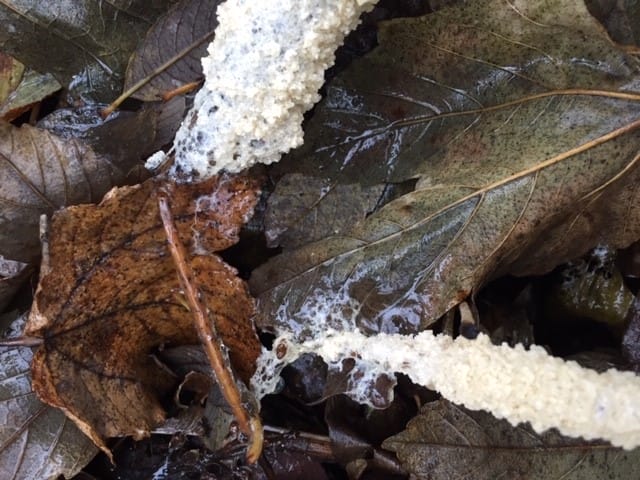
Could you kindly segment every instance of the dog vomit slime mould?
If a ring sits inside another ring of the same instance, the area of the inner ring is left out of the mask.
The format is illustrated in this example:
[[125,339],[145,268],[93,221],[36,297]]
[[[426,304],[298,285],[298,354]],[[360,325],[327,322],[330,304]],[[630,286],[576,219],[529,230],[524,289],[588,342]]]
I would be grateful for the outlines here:
[[[310,340],[296,343],[290,334],[284,334],[273,342],[277,350],[287,352],[283,358],[275,359],[273,353],[265,351],[258,361],[258,369],[252,381],[254,389],[260,396],[266,393],[275,385],[271,371],[293,361],[305,352],[321,356],[330,366],[348,357],[356,357],[361,366],[366,366],[376,375],[364,374],[363,378],[376,378],[378,374],[399,372],[407,375],[416,383],[441,393],[446,399],[474,410],[485,410],[516,425],[527,421],[539,434],[553,427],[566,435],[588,439],[604,439],[616,446],[631,449],[640,446],[640,378],[633,373],[611,369],[602,373],[582,367],[577,363],[548,355],[542,347],[533,346],[527,351],[521,346],[493,345],[488,336],[480,334],[474,341],[463,338],[453,339],[443,334],[435,335],[429,330],[413,336],[383,333],[368,338],[357,331],[325,332]],[[359,388],[368,389],[366,382],[362,381]],[[365,398],[358,392],[354,392],[356,398]]]
[[[237,172],[257,163],[269,164],[278,161],[282,154],[303,143],[302,117],[320,98],[318,92],[324,81],[324,71],[333,64],[336,50],[343,42],[345,36],[358,25],[361,13],[371,9],[377,0],[286,0],[259,2],[244,0],[228,0],[218,7],[219,24],[213,41],[208,48],[208,56],[202,59],[205,81],[175,138],[174,144],[175,160],[170,175],[179,181],[201,181],[223,170]],[[164,159],[161,153],[152,156],[147,162],[147,168],[153,168]]]

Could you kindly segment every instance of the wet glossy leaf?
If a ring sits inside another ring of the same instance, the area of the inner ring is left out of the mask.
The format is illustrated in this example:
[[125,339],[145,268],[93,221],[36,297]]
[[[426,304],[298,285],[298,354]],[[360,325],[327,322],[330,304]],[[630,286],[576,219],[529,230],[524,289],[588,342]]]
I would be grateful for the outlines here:
[[[339,233],[349,230],[353,224],[353,219],[361,219],[376,208],[385,186],[377,185],[362,188],[357,184],[332,186],[328,180],[299,174],[292,174],[284,176],[278,183],[275,191],[270,198],[265,220],[265,233],[269,246],[274,247],[280,245],[288,248],[292,248]],[[314,215],[308,215],[311,210]]]
[[28,264],[4,259],[0,254],[0,313],[4,311],[4,309],[11,300],[18,289],[31,274],[31,269]]
[[569,263],[562,267],[552,276],[547,281],[545,285],[546,292],[544,300],[548,317],[557,316],[567,318],[589,319],[606,324],[613,328],[622,327],[630,307],[633,302],[634,296],[625,284],[622,275],[615,265],[616,252],[601,245],[584,258]]
[[[154,78],[133,95],[136,98],[147,101],[157,100],[161,94],[175,89],[185,84],[200,80],[202,76],[201,58],[205,56],[208,43],[212,40],[217,21],[216,10],[221,0],[182,0],[157,21],[133,54],[127,69],[124,90],[128,89],[139,81],[150,76]],[[154,71],[173,58],[176,63],[157,75],[153,75]]]
[[[49,249],[27,327],[28,334],[42,336],[45,342],[35,355],[32,368],[34,388],[47,403],[60,407],[104,450],[106,437],[124,435],[144,436],[166,416],[159,400],[177,381],[150,356],[157,348],[198,343],[192,317],[181,294],[175,267],[167,249],[165,234],[159,217],[155,184],[150,180],[141,185],[112,190],[98,206],[88,205],[67,208],[56,213],[51,224]],[[216,178],[192,187],[186,185],[176,191],[171,206],[183,243],[191,245],[190,263],[219,334],[229,350],[231,360],[241,378],[247,382],[255,367],[254,361],[261,349],[250,320],[254,306],[243,281],[236,277],[236,272],[213,253],[229,247],[237,241],[240,227],[251,214],[257,195],[255,181],[245,178]]]
[[0,416],[2,420],[0,428],[0,470],[3,479],[14,480],[54,479],[61,475],[70,478],[92,459],[97,450],[91,441],[59,410],[42,403],[31,389],[30,365],[33,354],[29,348],[13,348],[0,352]]
[[185,102],[183,98],[177,98],[165,103],[157,102],[146,104],[137,112],[120,111],[113,114],[104,122],[100,115],[101,106],[96,105],[73,109],[58,109],[40,121],[38,125],[64,138],[84,140],[94,151],[129,167],[140,166],[147,157],[171,141],[184,116]]
[[151,3],[143,0],[110,2],[81,1],[69,2],[54,2],[2,0],[0,4],[0,49],[12,55],[26,65],[42,73],[52,73],[62,85],[88,83],[84,93],[92,98],[107,101],[121,86],[124,71],[130,54],[158,14],[172,2],[155,0],[149,10],[144,8]]
[[[640,93],[640,74],[638,61],[613,45],[584,7],[571,1],[505,3],[498,1],[472,2],[422,18],[391,21],[381,29],[380,47],[329,84],[324,104],[315,112],[294,172],[326,181],[325,196],[340,185],[373,185],[416,179],[415,190],[396,199],[342,233],[277,256],[255,272],[250,285],[260,301],[260,325],[293,333],[297,338],[308,338],[330,328],[409,333],[424,329],[489,279],[509,272],[519,274],[541,273],[603,241],[621,247],[640,237],[640,217],[632,205],[639,204]],[[323,201],[320,197],[306,215],[314,216]]]
[[2,189],[0,196],[0,254],[9,259],[28,262],[39,256],[40,250],[38,227],[40,214],[48,214],[64,205],[97,201],[115,184],[122,183],[131,165],[118,164],[98,155],[83,142],[72,139],[62,139],[48,132],[26,125],[18,128],[6,123],[0,123],[0,182]]
[[476,480],[491,480],[499,478],[529,478],[575,480],[585,480],[597,478],[633,478],[640,455],[640,450],[625,451],[600,442],[590,442],[565,438],[553,430],[539,436],[527,426],[513,427],[503,420],[498,420],[485,412],[472,412],[445,401],[441,400],[424,406],[420,414],[408,423],[406,430],[386,440],[382,446],[395,452],[405,468],[419,479],[440,480],[455,478],[472,478]]
[[31,261],[40,255],[40,245],[38,234],[39,215],[51,213],[62,206],[99,201],[112,186],[139,181],[139,177],[146,178],[147,172],[133,173],[142,167],[142,161],[171,139],[180,123],[184,110],[184,99],[175,99],[168,103],[149,105],[137,112],[119,112],[105,121],[99,117],[99,107],[91,106],[80,109],[59,109],[39,122],[40,127],[50,129],[53,133],[26,125],[19,128],[0,123],[0,177],[3,186],[0,205],[0,254],[13,260]]

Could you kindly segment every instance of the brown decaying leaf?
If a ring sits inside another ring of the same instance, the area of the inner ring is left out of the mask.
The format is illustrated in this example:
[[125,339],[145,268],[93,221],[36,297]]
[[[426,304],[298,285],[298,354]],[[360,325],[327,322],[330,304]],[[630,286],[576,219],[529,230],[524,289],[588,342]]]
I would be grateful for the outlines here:
[[386,440],[382,446],[395,452],[405,468],[418,479],[447,480],[454,478],[471,478],[475,480],[514,479],[549,479],[580,480],[600,478],[628,479],[637,477],[637,465],[640,458],[640,449],[625,451],[600,442],[589,442],[564,437],[553,430],[539,436],[527,426],[513,427],[503,420],[498,420],[486,412],[473,412],[457,406],[445,400],[441,400],[424,405],[420,414],[408,423],[406,430]]
[[[153,77],[132,96],[141,100],[148,101],[158,100],[162,94],[198,80],[202,77],[202,66],[200,60],[206,53],[207,44],[212,40],[217,23],[216,9],[221,0],[184,0],[178,3],[154,24],[131,57],[126,73],[124,90],[127,90],[140,81],[148,77]],[[175,63],[157,75],[153,73],[160,67],[175,58]]]
[[[471,2],[418,19],[398,19],[382,26],[379,47],[336,78],[309,123],[301,151],[280,168],[290,167],[301,176],[324,179],[327,185],[312,205],[288,209],[296,214],[305,209],[307,217],[322,216],[321,206],[332,190],[355,184],[365,186],[417,180],[415,190],[391,201],[369,216],[360,208],[351,228],[279,255],[255,271],[251,279],[252,292],[259,297],[259,326],[293,333],[302,340],[331,328],[350,330],[356,327],[367,333],[387,332],[410,333],[422,330],[492,278],[506,274],[540,274],[604,241],[620,248],[640,237],[640,163],[640,62],[613,44],[584,7],[572,1],[527,1],[514,6],[501,0]],[[296,225],[306,225],[312,237],[315,233],[313,222],[296,216]]]
[[0,195],[0,255],[13,260],[30,262],[39,255],[38,227],[40,214],[48,214],[65,205],[99,200],[113,185],[124,181],[126,170],[104,158],[100,158],[83,142],[71,139],[64,140],[48,132],[26,125],[19,128],[0,121],[0,184],[2,188]]
[[[174,383],[174,379],[149,356],[154,350],[166,346],[197,343],[192,314],[186,308],[158,212],[156,184],[150,180],[138,186],[113,189],[98,206],[87,205],[67,208],[56,213],[51,223],[48,261],[43,268],[26,334],[42,336],[44,343],[35,356],[32,367],[34,388],[45,402],[61,408],[106,452],[105,437],[124,435],[142,436],[165,418],[160,399]],[[236,277],[236,272],[213,253],[231,246],[237,241],[240,227],[250,216],[257,198],[257,182],[245,177],[219,177],[194,186],[180,185],[172,199],[172,207],[181,241],[190,246],[190,265],[207,307],[240,378],[249,381],[260,346],[250,320],[255,307],[243,281]]]
[[70,479],[91,460],[97,451],[91,440],[87,437],[59,410],[42,403],[31,389],[30,372],[30,364],[33,355],[30,348],[12,348],[0,352],[0,444],[0,477],[5,480],[28,480],[57,478],[61,474]]

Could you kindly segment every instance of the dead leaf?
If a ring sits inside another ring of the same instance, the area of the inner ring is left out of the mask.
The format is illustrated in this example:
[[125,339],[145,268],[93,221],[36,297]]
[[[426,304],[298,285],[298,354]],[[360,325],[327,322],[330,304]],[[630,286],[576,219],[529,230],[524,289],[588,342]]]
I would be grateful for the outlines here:
[[527,426],[513,427],[503,420],[498,420],[485,412],[473,412],[457,406],[444,399],[425,405],[419,415],[408,423],[406,430],[386,440],[382,446],[395,452],[405,468],[419,479],[435,480],[457,478],[472,478],[476,480],[491,480],[499,478],[520,479],[535,478],[572,480],[598,478],[634,478],[640,450],[625,451],[600,442],[589,442],[563,437],[554,430],[539,436]]
[[615,251],[604,246],[600,246],[583,258],[571,262],[559,268],[548,278],[543,287],[545,292],[542,300],[546,318],[551,319],[555,317],[558,323],[572,319],[590,319],[607,325],[612,329],[622,329],[625,323],[625,318],[635,297],[627,287],[620,271],[615,267],[616,255]]
[[637,372],[640,368],[640,295],[637,294],[630,308],[626,319],[627,325],[622,342],[622,351],[627,360],[632,363]]
[[0,52],[0,104],[4,102],[9,95],[14,91],[21,81],[24,71],[24,66],[19,62],[10,56]]
[[185,110],[185,100],[179,97],[165,103],[155,102],[146,104],[137,112],[123,111],[114,112],[105,122],[100,115],[101,105],[93,105],[77,108],[58,109],[38,122],[38,127],[46,129],[63,138],[83,140],[97,153],[106,156],[114,162],[129,167],[140,166],[147,157],[171,142],[184,116]]
[[39,256],[38,222],[41,214],[50,214],[61,206],[98,201],[113,186],[139,181],[149,175],[144,171],[131,174],[142,167],[141,161],[171,140],[184,114],[184,100],[179,98],[165,104],[149,104],[137,112],[118,112],[104,122],[98,112],[100,107],[95,105],[77,109],[59,109],[39,122],[39,127],[50,129],[53,133],[25,125],[20,128],[0,123],[0,177],[3,187],[0,205],[0,254],[17,261],[31,262]]
[[[332,186],[329,180],[294,173],[283,177],[278,183],[274,192],[270,198],[265,218],[265,234],[269,247],[282,246],[286,248],[294,248],[328,236],[348,231],[353,225],[353,219],[361,219],[374,210],[378,203],[384,190],[383,184],[363,188],[357,184]],[[313,211],[313,215],[308,214]]]
[[2,188],[0,211],[0,254],[12,260],[30,262],[39,255],[38,226],[40,214],[48,214],[64,205],[97,201],[115,184],[122,183],[129,167],[112,163],[105,158],[98,157],[89,147],[80,141],[71,139],[63,140],[48,132],[26,125],[18,128],[6,123],[0,123],[0,181]]
[[3,312],[5,308],[19,288],[30,275],[32,271],[28,264],[5,259],[0,254],[0,312]]
[[325,410],[325,420],[332,445],[332,451],[338,461],[349,469],[349,465],[358,462],[363,463],[363,467],[375,471],[380,475],[392,476],[397,475],[406,476],[394,455],[379,447],[383,440],[393,434],[402,431],[403,427],[416,413],[415,398],[408,398],[400,394],[394,400],[390,407],[384,410],[371,410],[342,395],[330,398],[327,402]]
[[603,0],[586,0],[586,4],[595,17],[603,23],[612,38],[619,43],[626,45],[631,45],[640,46],[640,4],[634,0],[623,0],[619,1]]
[[[314,336],[329,328],[378,332],[412,333],[424,329],[490,279],[508,273],[525,274],[542,273],[604,241],[620,248],[640,238],[640,215],[632,206],[640,203],[640,92],[640,63],[613,44],[583,6],[570,1],[506,3],[498,0],[470,2],[417,19],[400,19],[383,25],[379,47],[329,84],[326,98],[310,122],[294,172],[327,182],[328,186],[306,215],[313,217],[330,191],[342,185],[374,185],[418,180],[414,191],[393,200],[346,231],[275,257],[252,274],[251,289],[259,298],[259,326],[293,333],[299,341]],[[292,167],[293,159],[278,168]]]
[[[125,91],[141,80],[150,77],[154,77],[132,96],[141,100],[148,101],[158,100],[161,94],[202,78],[201,58],[205,56],[208,43],[212,40],[217,23],[216,11],[220,0],[182,0],[158,20],[148,32],[131,57],[126,73]],[[155,76],[154,72],[161,66],[172,59],[176,60],[170,67]]]
[[165,10],[172,0],[155,0],[148,9],[149,2],[142,0],[110,2],[55,2],[0,0],[0,23],[4,26],[0,31],[0,49],[12,55],[26,65],[43,73],[51,73],[61,84],[66,86],[73,82],[72,86],[81,97],[90,97],[95,100],[109,101],[120,88],[123,73],[130,54],[158,14]]
[[165,13],[173,4],[177,3],[178,0],[154,0],[150,2],[142,0],[110,0],[109,4],[119,11],[128,16],[140,19],[150,25],[161,15]]
[[[61,408],[104,450],[106,437],[125,435],[144,436],[165,417],[160,400],[176,380],[149,356],[158,348],[197,343],[193,320],[181,296],[177,275],[166,245],[166,239],[158,211],[155,184],[151,179],[141,185],[112,190],[98,206],[88,205],[67,208],[56,213],[51,222],[48,263],[44,265],[26,331],[28,335],[42,336],[44,343],[35,356],[32,367],[34,388],[45,402]],[[257,198],[256,182],[244,177],[222,178],[193,186],[183,185],[175,195],[171,206],[183,243],[191,245],[191,265],[222,340],[228,348],[231,360],[241,379],[249,381],[260,346],[250,320],[254,306],[243,281],[236,277],[236,272],[213,253],[229,247],[237,241],[240,227],[250,216]]]
[[3,479],[12,480],[54,479],[61,475],[70,478],[77,474],[93,457],[97,451],[91,440],[87,437],[59,410],[42,403],[31,389],[30,366],[33,354],[30,348],[11,348],[0,352],[0,416],[3,420],[0,429],[0,471]]
[[12,121],[28,110],[35,104],[39,102],[61,89],[60,85],[51,74],[40,74],[34,70],[28,69],[24,74],[20,83],[8,96],[5,100],[0,103],[0,118],[7,121]]

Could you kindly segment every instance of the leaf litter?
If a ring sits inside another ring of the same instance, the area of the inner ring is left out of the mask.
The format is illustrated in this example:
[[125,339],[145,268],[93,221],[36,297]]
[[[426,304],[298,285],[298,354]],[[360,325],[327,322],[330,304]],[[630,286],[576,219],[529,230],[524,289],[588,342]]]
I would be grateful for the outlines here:
[[151,5],[145,0],[106,2],[52,2],[3,0],[0,4],[0,22],[5,26],[0,33],[0,48],[35,70],[50,72],[64,87],[69,87],[73,97],[90,101],[105,101],[119,89],[129,56],[152,22],[173,0],[156,0]]
[[532,2],[518,10],[498,1],[470,3],[420,18],[390,21],[381,27],[379,48],[355,63],[327,86],[327,96],[309,123],[306,146],[278,167],[326,181],[311,208],[295,207],[291,222],[295,235],[306,236],[297,226],[307,225],[299,211],[314,217],[327,194],[343,185],[372,185],[416,180],[416,189],[389,202],[372,214],[351,219],[351,225],[336,234],[285,252],[254,271],[250,284],[259,301],[257,325],[276,332],[291,332],[297,341],[321,336],[328,329],[409,334],[425,329],[492,278],[508,273],[523,275],[545,272],[601,242],[622,248],[640,236],[640,220],[631,206],[638,203],[638,130],[640,122],[639,62],[612,43],[586,9],[556,1],[553,9]]
[[[608,41],[583,7],[565,2],[517,4],[517,9],[488,2],[468,5],[415,20],[398,20],[381,27],[381,47],[339,75],[328,85],[326,98],[307,125],[305,146],[275,167],[276,192],[271,196],[265,232],[272,246],[283,245],[285,254],[263,269],[251,279],[254,290],[262,292],[260,310],[271,301],[262,288],[286,289],[295,302],[315,294],[317,303],[305,304],[305,314],[326,314],[340,328],[345,313],[364,331],[417,331],[432,323],[439,314],[501,273],[541,273],[591,247],[598,240],[621,246],[638,238],[638,221],[631,208],[637,201],[638,174],[632,152],[637,149],[637,60]],[[93,311],[93,307],[105,307],[109,293],[81,285],[56,306],[57,284],[53,275],[45,284],[50,294],[37,293],[51,311],[54,325],[45,326],[44,366],[57,365],[56,353],[75,341],[88,339],[89,350],[71,350],[61,371],[85,372],[84,380],[94,374],[126,386],[132,372],[103,352],[103,344],[129,336],[129,327],[112,321],[114,310]],[[131,293],[129,299],[144,299],[118,275],[120,262],[142,266],[127,257],[111,260],[112,250],[92,249],[85,258],[58,244],[74,258],[65,269],[79,275],[75,283],[92,282],[93,263],[110,268],[100,275]],[[419,298],[402,297],[403,276],[415,280],[409,291],[426,275],[438,276],[447,284],[443,291],[430,291],[437,304],[427,315]],[[286,302],[279,311],[269,306],[258,320],[266,330],[293,328],[300,337],[312,334],[299,319],[287,318],[297,308]],[[159,374],[138,377],[149,386],[175,385],[180,381],[144,352],[126,352]],[[330,370],[324,397],[348,390],[349,381],[357,383],[362,371],[350,366]],[[160,320],[155,339],[141,341],[148,353],[176,344],[188,334],[175,332]],[[186,311],[175,277],[169,295],[152,298],[172,312]],[[405,452],[420,449],[426,439],[416,436],[409,448],[396,448],[404,467],[415,473],[420,467]],[[206,244],[199,229],[189,231],[176,215],[184,242],[192,235],[191,252]],[[345,287],[333,278],[314,284],[313,275],[347,271]],[[163,241],[153,233],[141,251],[150,259]],[[65,210],[54,219],[50,234],[68,241],[70,233],[54,230],[61,217],[74,216]],[[83,321],[107,324],[107,330],[92,338]],[[105,427],[85,418],[87,427],[102,443]],[[157,255],[162,267],[148,282],[176,274]],[[355,454],[349,472],[357,479],[366,469]],[[156,389],[143,398],[153,397],[147,415],[159,413]],[[605,157],[611,157],[586,180],[580,176]],[[343,259],[361,251],[368,264],[358,271],[360,259]],[[135,435],[150,427],[130,424],[124,428]],[[115,292],[111,305],[132,305],[120,301],[126,293]],[[119,216],[101,216],[103,224],[117,224]],[[177,475],[184,466],[174,455],[172,470]],[[139,238],[127,237],[124,248],[137,247]],[[113,6],[134,12],[137,2]],[[332,305],[328,310],[313,310],[325,299]],[[385,238],[403,238],[387,250]],[[126,199],[143,185],[120,193]],[[412,237],[413,225],[427,226]],[[59,386],[72,377],[61,373]],[[233,467],[223,471],[228,475],[240,473]],[[72,309],[71,328],[64,322]],[[494,221],[505,228],[494,233]],[[626,344],[633,348],[632,335],[627,335]],[[535,27],[525,21],[527,16],[536,20]],[[464,218],[457,223],[455,206]],[[423,271],[416,268],[423,253]],[[426,239],[436,244],[425,251]],[[212,470],[202,463],[196,471]],[[58,370],[49,371],[55,383]],[[503,152],[521,152],[520,158]],[[94,361],[92,348],[101,353]],[[84,316],[83,304],[92,308]],[[141,279],[139,288],[150,286]],[[136,310],[135,321],[143,325]]]
[[383,447],[395,452],[407,470],[419,479],[441,480],[455,478],[472,478],[480,480],[502,478],[561,478],[569,480],[596,478],[633,478],[640,453],[638,449],[629,452],[621,451],[605,443],[566,438],[552,430],[540,436],[526,426],[513,427],[503,420],[498,420],[486,412],[474,412],[455,405],[443,399],[424,405],[419,414],[408,423],[406,430],[385,440]]
[[[206,53],[206,49],[213,36],[217,24],[216,9],[221,0],[184,0],[177,3],[165,14],[156,21],[129,60],[124,87],[125,91],[143,79],[149,78],[149,82],[134,93],[132,97],[147,101],[157,100],[162,94],[176,89],[185,84],[201,80],[203,76],[200,60]],[[173,60],[173,63],[161,72],[154,74],[160,67]]]
[[[43,337],[43,344],[35,355],[32,368],[34,388],[43,400],[64,410],[97,445],[107,452],[106,438],[124,435],[145,436],[166,417],[160,400],[176,383],[176,379],[157,364],[152,355],[156,349],[198,342],[192,319],[175,272],[158,212],[156,182],[150,179],[141,185],[112,190],[98,206],[89,205],[69,207],[54,214],[49,232],[48,251],[26,330],[27,335]],[[170,200],[181,241],[190,246],[189,264],[202,289],[203,300],[214,320],[218,332],[241,379],[249,381],[260,346],[250,319],[254,311],[254,304],[242,280],[215,253],[237,242],[239,228],[250,216],[257,197],[256,181],[241,177],[232,178],[220,177],[210,182],[179,188]]]
[[[92,441],[81,432],[63,412],[41,402],[31,387],[30,369],[33,353],[31,348],[24,347],[0,351],[0,416],[2,423],[0,430],[0,471],[4,479],[11,480],[24,479],[57,478],[60,474],[68,478],[78,473],[95,454],[97,450]],[[10,325],[10,331],[20,331],[24,324],[24,318],[19,317]]]
[[[40,247],[38,227],[40,214],[50,214],[57,209],[67,205],[99,201],[112,187],[139,181],[140,176],[134,173],[141,160],[171,139],[184,112],[184,100],[176,99],[165,105],[154,104],[135,112],[120,112],[105,122],[100,118],[95,106],[73,109],[60,109],[40,121],[37,128],[26,124],[18,128],[6,122],[0,124],[0,177],[3,187],[0,196],[0,255],[13,261],[32,262],[40,256]],[[113,142],[113,137],[119,138],[118,142]]]

